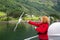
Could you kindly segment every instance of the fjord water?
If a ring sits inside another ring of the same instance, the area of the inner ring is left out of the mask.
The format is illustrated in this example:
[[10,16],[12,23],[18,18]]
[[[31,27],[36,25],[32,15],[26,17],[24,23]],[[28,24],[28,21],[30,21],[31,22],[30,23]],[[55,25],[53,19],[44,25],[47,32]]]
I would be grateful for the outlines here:
[[[37,33],[32,26],[26,23],[22,23],[18,24],[18,26],[15,32],[13,30],[16,24],[17,23],[11,23],[7,22],[9,23],[5,22],[0,22],[0,39],[3,40],[23,40],[30,37],[37,35]],[[33,40],[38,40],[38,38],[33,38],[35,39],[30,39]]]

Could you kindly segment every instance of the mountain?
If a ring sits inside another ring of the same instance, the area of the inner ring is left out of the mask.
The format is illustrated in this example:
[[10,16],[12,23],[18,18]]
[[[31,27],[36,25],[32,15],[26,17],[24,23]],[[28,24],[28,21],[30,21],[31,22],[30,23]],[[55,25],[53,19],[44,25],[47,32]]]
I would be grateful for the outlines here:
[[[60,4],[59,0],[0,0],[0,11],[8,12],[10,16],[12,13],[13,15],[18,13],[18,14],[22,14],[20,13],[24,12],[31,15],[33,14],[39,16],[46,15],[55,17],[59,18],[60,14],[59,15],[60,11],[58,8],[60,8],[59,2]],[[59,10],[59,11],[58,12],[58,10]],[[17,15],[17,16],[18,16],[19,15]]]

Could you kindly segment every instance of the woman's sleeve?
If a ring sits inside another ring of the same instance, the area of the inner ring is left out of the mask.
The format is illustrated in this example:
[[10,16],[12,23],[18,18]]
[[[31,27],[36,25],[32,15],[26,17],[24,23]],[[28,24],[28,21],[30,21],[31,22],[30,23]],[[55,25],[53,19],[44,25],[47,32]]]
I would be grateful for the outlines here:
[[39,26],[39,23],[33,22],[34,21],[29,21],[28,23],[35,26]]
[[45,33],[48,29],[48,24],[46,24],[45,26],[44,24],[44,28],[42,24],[41,26],[36,28],[35,30],[39,33],[40,32],[41,33]]

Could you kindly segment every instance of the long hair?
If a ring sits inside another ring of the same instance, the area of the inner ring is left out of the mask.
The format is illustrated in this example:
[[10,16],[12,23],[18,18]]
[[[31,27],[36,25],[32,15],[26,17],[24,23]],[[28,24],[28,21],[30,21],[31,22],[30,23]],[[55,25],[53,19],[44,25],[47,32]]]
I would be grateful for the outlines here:
[[46,23],[50,23],[50,21],[49,17],[45,16],[43,16],[42,15],[41,22]]

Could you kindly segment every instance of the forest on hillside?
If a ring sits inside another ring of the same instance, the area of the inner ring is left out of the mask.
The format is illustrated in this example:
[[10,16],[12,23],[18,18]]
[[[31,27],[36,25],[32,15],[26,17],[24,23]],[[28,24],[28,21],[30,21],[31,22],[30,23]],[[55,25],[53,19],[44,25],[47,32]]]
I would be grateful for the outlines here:
[[[4,17],[2,18],[0,18],[0,20],[6,20],[7,16],[10,18],[8,19],[12,19],[16,18],[14,19],[19,18],[20,15],[24,12],[26,14],[37,16],[41,16],[45,15],[55,17],[53,18],[59,19],[60,17],[59,18],[60,14],[60,0],[44,0],[46,1],[42,0],[0,0],[0,17]],[[22,16],[25,17],[25,16],[26,15]],[[4,16],[4,14],[5,14],[5,15]]]

